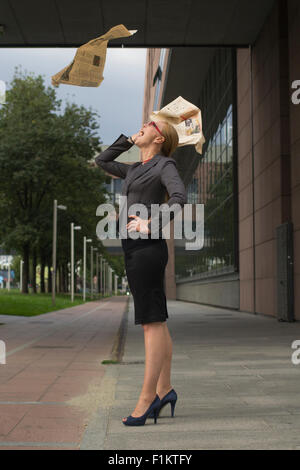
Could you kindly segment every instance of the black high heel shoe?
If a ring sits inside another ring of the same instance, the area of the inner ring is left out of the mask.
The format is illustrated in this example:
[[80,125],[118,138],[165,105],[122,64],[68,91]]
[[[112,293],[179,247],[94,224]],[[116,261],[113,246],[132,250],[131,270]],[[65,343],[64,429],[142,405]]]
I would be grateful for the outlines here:
[[141,426],[145,424],[147,418],[151,415],[154,419],[154,423],[156,424],[158,414],[158,410],[160,406],[160,400],[158,395],[156,395],[156,397],[147,410],[142,416],[138,417],[132,417],[131,415],[127,417],[126,421],[122,421],[124,425],[133,426]]
[[[173,389],[165,395],[160,401],[160,406],[158,410],[157,417],[159,416],[161,410],[169,403],[170,403],[171,407],[171,417],[174,417],[174,414],[176,402],[178,397],[176,391]],[[153,417],[153,415],[149,415],[149,417]],[[158,394],[157,397],[159,398]]]

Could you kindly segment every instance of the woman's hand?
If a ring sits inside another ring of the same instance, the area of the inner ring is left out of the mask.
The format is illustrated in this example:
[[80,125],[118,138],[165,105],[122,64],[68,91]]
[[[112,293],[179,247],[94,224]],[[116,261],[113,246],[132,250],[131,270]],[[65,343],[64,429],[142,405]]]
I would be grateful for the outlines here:
[[149,234],[150,232],[148,225],[148,220],[141,219],[141,218],[135,215],[131,215],[128,217],[133,217],[134,219],[135,220],[131,220],[126,226],[126,227],[128,230],[128,232],[134,231],[138,231],[145,234]]
[[135,143],[136,138],[138,137],[139,133],[135,133],[137,134],[132,134],[134,135],[130,136],[132,141]]

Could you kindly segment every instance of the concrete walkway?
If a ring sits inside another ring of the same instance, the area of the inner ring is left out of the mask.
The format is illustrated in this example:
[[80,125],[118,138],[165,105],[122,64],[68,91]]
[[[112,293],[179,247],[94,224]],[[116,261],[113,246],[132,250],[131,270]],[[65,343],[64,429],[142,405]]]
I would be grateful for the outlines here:
[[173,340],[173,385],[178,395],[174,420],[170,416],[170,406],[165,407],[156,425],[149,419],[143,427],[125,427],[120,420],[133,411],[142,386],[144,370],[144,349],[142,328],[133,324],[133,303],[130,297],[128,324],[124,354],[122,364],[106,366],[106,371],[100,386],[102,401],[86,429],[80,445],[80,449],[108,449],[112,450],[143,449],[169,450],[202,449],[300,449],[300,365],[294,365],[291,360],[292,350],[291,345],[294,340],[300,340],[300,323],[282,323],[272,318],[177,301],[168,301],[169,318],[168,324]]
[[8,316],[0,315],[0,340],[5,341],[7,350],[6,364],[0,364],[0,450],[9,449],[78,449],[85,429],[91,418],[105,399],[106,386],[102,382],[106,367],[101,362],[117,355],[118,336],[124,313],[127,307],[128,297],[120,296],[105,299],[33,317]]

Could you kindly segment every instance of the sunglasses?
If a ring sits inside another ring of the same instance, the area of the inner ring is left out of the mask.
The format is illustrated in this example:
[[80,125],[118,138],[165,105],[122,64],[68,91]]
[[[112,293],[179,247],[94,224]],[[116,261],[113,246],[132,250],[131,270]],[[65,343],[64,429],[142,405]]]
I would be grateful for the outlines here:
[[152,121],[148,123],[147,126],[150,125],[151,125],[164,137],[161,131],[158,127],[154,121]]

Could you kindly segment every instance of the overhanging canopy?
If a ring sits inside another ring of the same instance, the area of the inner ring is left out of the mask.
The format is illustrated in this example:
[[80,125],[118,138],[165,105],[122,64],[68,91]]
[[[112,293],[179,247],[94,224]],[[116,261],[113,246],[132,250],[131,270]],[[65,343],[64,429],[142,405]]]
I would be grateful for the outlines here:
[[0,0],[0,23],[5,27],[4,34],[0,36],[0,47],[16,46],[47,47],[53,46],[62,47],[71,46],[76,47],[102,34],[114,26],[122,23],[129,29],[139,30],[132,38],[117,39],[109,42],[109,47],[119,47],[123,44],[128,47],[146,47],[199,46],[247,46],[254,42],[273,6],[275,0],[83,0]]

